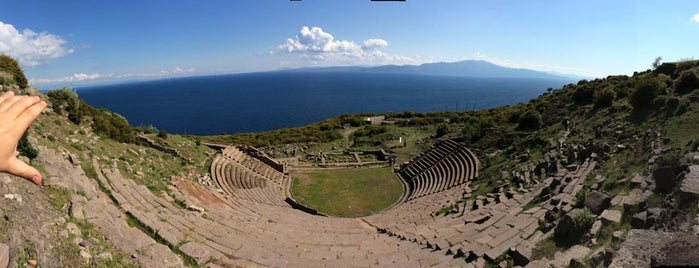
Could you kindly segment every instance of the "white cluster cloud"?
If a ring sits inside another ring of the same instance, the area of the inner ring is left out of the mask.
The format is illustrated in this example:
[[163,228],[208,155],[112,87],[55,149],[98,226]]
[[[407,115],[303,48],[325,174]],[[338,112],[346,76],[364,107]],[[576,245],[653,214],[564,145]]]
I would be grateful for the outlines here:
[[65,47],[66,41],[59,36],[51,34],[45,32],[39,33],[26,29],[20,32],[13,25],[4,23],[0,20],[0,52],[16,58],[22,64],[28,66],[38,66],[46,63],[51,60],[73,53],[74,49]]
[[352,57],[359,57],[363,52],[362,48],[353,42],[342,40],[334,40],[334,38],[331,34],[324,32],[320,27],[311,27],[303,26],[298,34],[297,33],[296,39],[288,38],[284,44],[278,46],[279,49],[288,52],[297,52],[304,53],[304,52],[320,54],[333,54]]
[[68,76],[56,78],[30,78],[29,80],[30,84],[52,84],[85,82],[99,80],[109,80],[128,79],[151,78],[166,77],[183,75],[185,74],[192,73],[196,70],[193,68],[187,68],[175,67],[170,70],[163,70],[151,73],[136,73],[114,74],[104,74],[94,73],[90,74],[82,73],[78,73]]
[[353,41],[343,40],[336,40],[333,35],[324,31],[319,27],[313,27],[303,26],[295,38],[288,38],[285,43],[278,46],[277,49],[282,52],[299,54],[301,58],[310,58],[312,64],[331,63],[356,64],[373,63],[414,63],[417,61],[409,57],[394,55],[377,50],[389,45],[387,41],[383,39],[375,38],[368,39],[364,41],[359,45]]
[[362,47],[363,49],[368,50],[377,48],[384,47],[388,46],[388,42],[382,39],[368,39],[363,42]]
[[691,16],[690,20],[696,23],[699,23],[699,12],[697,13],[692,17]]

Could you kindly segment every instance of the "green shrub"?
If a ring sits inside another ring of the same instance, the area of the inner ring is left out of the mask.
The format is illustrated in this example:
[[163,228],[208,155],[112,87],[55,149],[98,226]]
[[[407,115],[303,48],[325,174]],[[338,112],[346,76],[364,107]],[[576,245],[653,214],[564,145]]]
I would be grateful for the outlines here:
[[[579,243],[583,237],[587,234],[594,223],[596,219],[596,215],[591,212],[588,208],[583,208],[568,218],[568,216],[564,216],[561,221],[567,221],[569,225],[568,224],[568,229],[562,232],[558,231],[559,226],[554,233],[554,239],[557,245],[563,246],[567,247]],[[560,221],[559,225],[562,224]]]
[[[675,96],[663,98],[665,96],[660,96],[655,100],[656,105],[663,105],[667,115],[669,116],[676,115],[680,115],[686,112],[689,101],[686,99],[681,99]],[[663,103],[659,103],[661,99]]]
[[651,110],[653,102],[658,95],[665,89],[664,84],[660,82],[657,78],[653,77],[647,77],[639,80],[636,84],[636,88],[631,94],[629,100],[631,104],[636,112],[645,111]]
[[692,57],[688,57],[690,58],[683,58],[678,60],[677,63],[677,67],[678,71],[682,71],[686,70],[699,66],[699,60],[696,60]]
[[81,145],[77,143],[72,143],[70,144],[71,146],[72,147],[79,151],[83,151],[84,149],[85,148]]
[[21,155],[26,157],[30,159],[31,160],[35,159],[38,155],[38,150],[35,149],[28,140],[28,132],[25,131],[20,139],[18,143],[17,149],[20,154]]
[[447,124],[441,124],[437,127],[436,132],[436,137],[442,137],[446,135],[448,133],[449,129]]
[[93,116],[93,129],[96,133],[100,133],[105,135],[112,139],[120,142],[131,143],[135,142],[136,138],[134,129],[129,125],[125,118],[117,114],[100,108]]
[[341,115],[340,118],[342,124],[347,124],[353,127],[357,127],[363,125],[364,123],[364,121],[360,118],[358,116],[348,115]]
[[683,98],[679,100],[679,104],[675,110],[674,111],[674,115],[677,116],[684,114],[688,109],[690,104],[690,102],[688,99],[684,98]]
[[47,93],[53,109],[59,115],[65,112],[69,113],[78,109],[78,94],[73,90],[65,87],[60,89],[49,90]]
[[353,136],[357,137],[370,136],[374,136],[376,135],[385,133],[387,131],[386,128],[381,126],[368,125],[363,128],[358,130],[353,133]]
[[596,216],[591,212],[589,208],[586,207],[577,212],[573,217],[573,233],[579,233],[583,234],[588,232],[596,220]]
[[8,78],[6,77],[0,76],[0,85],[6,85],[8,86],[14,84],[14,80],[12,78]]
[[593,95],[594,102],[597,107],[610,107],[613,103],[617,96],[613,86],[609,86],[599,90],[596,90]]
[[461,131],[461,134],[464,138],[465,139],[469,141],[475,141],[482,136],[482,130],[480,126],[480,123],[476,122],[477,123],[467,123]]
[[533,109],[529,109],[520,115],[518,122],[518,127],[519,129],[528,130],[538,129],[541,125],[542,123],[542,119],[541,114],[537,111]]
[[674,89],[677,94],[681,95],[689,93],[694,90],[699,88],[699,74],[697,74],[697,69],[693,68],[682,72],[675,82]]
[[14,80],[20,88],[28,88],[28,81],[24,74],[23,70],[22,70],[17,61],[13,58],[9,56],[4,54],[0,54],[0,71],[4,71],[9,73],[13,76]]
[[[593,86],[586,85],[588,83],[582,84],[585,85],[586,86],[581,86],[579,82],[577,89],[574,92],[572,98],[575,103],[575,104],[582,105],[589,104],[593,102],[593,98],[594,88]],[[585,80],[580,80],[583,81]]]
[[669,166],[678,166],[681,158],[682,158],[682,154],[680,150],[676,150],[671,152],[670,152],[663,155],[657,158],[656,162],[656,166],[658,167]]
[[582,207],[584,206],[584,202],[587,198],[589,193],[589,191],[587,188],[583,188],[583,189],[577,192],[575,196],[575,207]]

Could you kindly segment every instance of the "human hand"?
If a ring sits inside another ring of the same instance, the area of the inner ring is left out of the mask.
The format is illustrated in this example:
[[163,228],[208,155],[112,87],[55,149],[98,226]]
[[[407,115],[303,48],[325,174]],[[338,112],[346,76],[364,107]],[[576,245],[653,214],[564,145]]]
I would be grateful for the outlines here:
[[0,95],[0,172],[6,172],[29,180],[35,184],[40,185],[42,181],[42,177],[39,171],[18,159],[15,152],[20,138],[29,126],[48,105],[37,96],[15,96],[12,90]]

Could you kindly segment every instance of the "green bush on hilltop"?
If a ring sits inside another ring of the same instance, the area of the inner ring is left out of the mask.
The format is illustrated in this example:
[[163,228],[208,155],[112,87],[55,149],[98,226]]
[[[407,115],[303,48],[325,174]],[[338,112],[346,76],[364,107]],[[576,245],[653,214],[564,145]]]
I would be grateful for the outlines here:
[[442,137],[449,133],[449,128],[447,124],[441,123],[443,124],[439,124],[437,127],[435,136],[438,137]]
[[573,93],[573,100],[576,104],[581,105],[589,104],[593,102],[593,98],[594,88],[586,85],[588,83],[586,83],[582,85],[578,85],[576,89]]
[[47,91],[47,95],[51,103],[53,109],[56,113],[60,115],[67,112],[68,119],[75,124],[80,124],[84,115],[87,113],[89,109],[87,104],[83,100],[79,99],[77,93],[73,90],[65,87],[60,89]]
[[542,118],[540,113],[537,111],[533,109],[529,109],[521,114],[520,114],[518,122],[518,128],[524,130],[532,130],[537,129],[541,126],[542,122]]
[[117,114],[105,109],[99,109],[93,115],[93,123],[92,127],[94,132],[105,134],[110,138],[117,141],[127,143],[134,143],[136,140],[136,134],[133,128],[130,126],[125,118]]
[[68,119],[76,125],[80,125],[85,117],[91,117],[92,128],[95,133],[102,134],[112,139],[120,142],[131,143],[136,142],[136,130],[130,126],[127,120],[122,116],[105,109],[96,109],[84,102],[73,89],[66,88],[62,88],[55,90],[51,90],[47,93],[53,109],[58,115],[67,114]]
[[691,92],[695,90],[695,89],[699,89],[699,76],[697,68],[686,70],[680,73],[679,77],[675,81],[674,89],[676,94],[683,95]]
[[595,106],[600,107],[610,107],[613,103],[616,98],[616,93],[614,89],[614,86],[611,85],[599,90],[595,91],[593,95]]
[[5,71],[12,75],[14,80],[20,88],[28,88],[28,81],[23,72],[23,71],[17,61],[13,58],[9,56],[4,54],[0,54],[0,71]]
[[636,88],[629,97],[629,100],[635,112],[639,112],[648,111],[653,108],[653,102],[658,95],[666,89],[665,84],[660,82],[660,80],[655,77],[647,77],[639,79],[636,84]]

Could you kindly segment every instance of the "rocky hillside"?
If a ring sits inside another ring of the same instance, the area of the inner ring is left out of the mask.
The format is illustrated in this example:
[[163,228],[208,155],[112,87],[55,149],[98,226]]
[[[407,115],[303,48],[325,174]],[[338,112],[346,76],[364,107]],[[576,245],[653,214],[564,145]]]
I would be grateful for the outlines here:
[[[526,265],[637,266],[699,264],[697,252],[699,173],[699,62],[693,61],[663,64],[656,68],[629,76],[612,76],[553,89],[528,103],[480,111],[418,114],[412,112],[385,114],[394,125],[377,127],[363,126],[356,116],[344,116],[307,127],[272,132],[221,137],[186,137],[164,133],[148,127],[134,128],[122,117],[109,111],[93,109],[69,89],[52,91],[45,95],[27,86],[21,70],[11,58],[4,56],[0,59],[0,90],[41,96],[51,105],[28,131],[28,147],[19,148],[23,158],[44,173],[45,186],[37,187],[21,179],[0,174],[0,205],[3,217],[0,221],[0,267],[6,259],[11,266],[40,265],[44,267],[197,266],[197,261],[180,251],[181,244],[168,243],[117,204],[109,188],[100,184],[98,169],[108,167],[182,210],[193,209],[172,185],[176,178],[184,178],[215,191],[208,174],[210,162],[215,151],[201,144],[200,139],[264,145],[263,151],[301,157],[315,148],[356,147],[377,147],[396,153],[402,162],[442,138],[456,139],[474,149],[482,164],[478,179],[472,182],[473,191],[433,213],[437,217],[449,217],[505,188],[525,193],[534,184],[549,182],[524,209],[542,207],[547,209],[546,220],[539,222],[538,230],[550,235],[531,248],[531,252],[510,251],[490,262],[507,266]],[[581,183],[574,196],[560,195],[571,180],[557,178],[557,173],[588,163],[590,158],[596,163],[585,177],[573,178]],[[316,130],[331,133],[323,142],[298,142],[293,137]],[[403,147],[392,146],[388,141],[395,136],[406,135],[412,132],[420,133],[420,138]],[[352,140],[344,144],[342,137]]]

